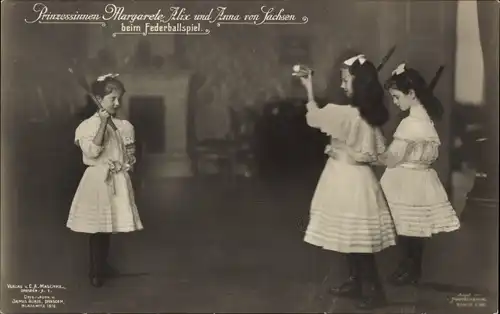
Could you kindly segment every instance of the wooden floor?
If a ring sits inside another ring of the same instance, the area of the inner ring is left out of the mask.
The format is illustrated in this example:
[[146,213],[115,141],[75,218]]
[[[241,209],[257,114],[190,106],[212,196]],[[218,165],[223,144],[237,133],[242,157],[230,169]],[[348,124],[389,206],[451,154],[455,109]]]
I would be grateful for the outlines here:
[[[316,179],[310,181],[262,182],[251,180],[167,180],[147,182],[138,202],[145,229],[138,233],[117,235],[112,239],[111,260],[124,275],[97,289],[90,287],[87,280],[87,239],[85,235],[74,233],[64,228],[71,198],[56,196],[42,190],[21,195],[11,228],[12,237],[5,248],[8,257],[1,257],[8,272],[2,274],[2,312],[7,313],[41,313],[40,308],[22,308],[10,301],[26,297],[17,289],[8,289],[6,284],[35,284],[64,285],[64,290],[51,288],[54,298],[65,301],[54,308],[44,308],[43,312],[132,313],[162,312],[179,313],[195,312],[226,313],[250,312],[273,313],[307,313],[311,312],[356,313],[351,302],[343,299],[335,299],[324,292],[326,288],[345,279],[346,269],[343,258],[339,254],[319,250],[303,242],[302,237],[307,221],[309,204]],[[497,308],[497,258],[494,249],[498,247],[498,221],[479,216],[464,223],[460,231],[437,236],[428,241],[425,253],[424,284],[418,288],[398,289],[385,285],[391,305],[376,313],[493,313]],[[377,255],[379,268],[385,277],[397,264],[397,248],[391,248]]]

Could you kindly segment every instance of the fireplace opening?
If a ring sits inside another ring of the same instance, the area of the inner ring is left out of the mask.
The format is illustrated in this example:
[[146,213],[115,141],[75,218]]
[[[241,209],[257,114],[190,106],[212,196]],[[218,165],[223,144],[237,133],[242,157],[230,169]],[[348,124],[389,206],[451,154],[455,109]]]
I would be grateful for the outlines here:
[[137,151],[148,154],[157,154],[165,152],[165,138],[166,134],[165,119],[166,109],[164,105],[163,97],[159,96],[131,96],[129,100],[129,112],[130,122],[134,125],[137,147]]

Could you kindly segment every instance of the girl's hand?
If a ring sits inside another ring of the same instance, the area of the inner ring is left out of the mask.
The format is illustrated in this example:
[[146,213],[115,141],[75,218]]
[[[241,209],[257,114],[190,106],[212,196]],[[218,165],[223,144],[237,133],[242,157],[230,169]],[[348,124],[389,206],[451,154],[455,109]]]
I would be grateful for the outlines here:
[[304,86],[306,88],[308,101],[313,103],[315,98],[314,95],[312,83],[312,71],[310,70],[308,70],[308,75],[304,77],[300,77],[301,82]]
[[324,152],[326,154],[330,157],[335,159],[336,158],[336,154],[334,149],[330,146],[332,145],[327,145]]
[[300,80],[302,84],[306,89],[308,91],[312,91],[312,79],[311,72],[309,69],[309,73],[308,75],[304,77],[300,77]]
[[337,157],[337,155],[335,151],[331,150],[332,151],[327,152],[327,155],[331,158],[336,159]]
[[331,144],[330,146],[329,144],[325,146],[324,153],[327,154],[328,154],[328,152],[332,150]]
[[378,159],[374,161],[370,164],[373,166],[377,166],[382,167],[386,166],[383,162],[382,160]]
[[106,123],[108,120],[110,116],[110,114],[104,109],[100,109],[98,112],[99,118],[100,118],[102,123]]

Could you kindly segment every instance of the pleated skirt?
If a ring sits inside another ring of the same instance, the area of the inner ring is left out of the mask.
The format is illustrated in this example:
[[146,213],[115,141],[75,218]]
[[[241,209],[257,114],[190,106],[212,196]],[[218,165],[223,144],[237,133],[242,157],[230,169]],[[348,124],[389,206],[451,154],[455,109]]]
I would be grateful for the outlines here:
[[456,213],[449,201],[447,194],[435,170],[430,168],[428,169],[413,169],[398,167],[387,169],[382,177],[381,182],[384,192],[388,201],[389,207],[394,220],[397,232],[400,235],[418,237],[430,237],[434,234],[454,231],[460,228],[460,222]]
[[355,165],[329,158],[320,178],[311,203],[309,224],[305,233],[304,241],[308,243],[325,249],[343,253],[374,253],[396,244],[396,236],[395,227],[379,182],[369,166],[363,165]]
[[67,223],[67,227],[73,231],[87,233],[111,233],[128,232],[142,230],[143,226],[135,202],[133,190],[130,178],[127,172],[120,172],[112,175],[114,182],[114,193],[110,192],[109,186],[105,180],[105,173],[100,167],[88,167],[85,172],[80,182],[76,192],[71,206]]

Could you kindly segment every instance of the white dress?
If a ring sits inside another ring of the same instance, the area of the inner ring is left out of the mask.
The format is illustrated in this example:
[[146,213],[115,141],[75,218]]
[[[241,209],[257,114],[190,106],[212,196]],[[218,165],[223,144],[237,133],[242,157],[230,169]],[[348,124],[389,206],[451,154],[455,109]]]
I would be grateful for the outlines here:
[[380,185],[368,163],[377,161],[377,156],[385,150],[384,139],[380,131],[373,128],[360,117],[358,109],[351,106],[341,106],[333,104],[329,104],[323,108],[310,109],[306,116],[309,126],[319,129],[331,137],[331,143],[327,148],[335,152],[335,158],[329,158],[320,178],[311,203],[310,220],[303,240],[311,244],[329,250],[345,253],[371,253],[378,252],[395,244],[396,233],[392,219]]
[[92,142],[98,130],[100,123],[100,119],[97,114],[80,123],[75,133],[75,143],[82,149],[83,163],[88,166],[80,182],[74,197],[67,222],[67,227],[76,232],[91,233],[107,233],[128,232],[144,229],[135,203],[131,181],[128,173],[129,167],[133,162],[133,156],[127,156],[125,145],[135,144],[134,127],[126,120],[112,119],[119,132],[115,132],[108,124],[104,139],[104,143],[102,147],[97,146]]
[[449,232],[459,229],[460,223],[458,218],[448,199],[447,194],[435,170],[430,167],[438,157],[440,142],[439,137],[431,120],[423,108],[419,107],[411,109],[410,115],[401,122],[394,135],[394,139],[387,151],[381,157],[383,164],[391,159],[395,167],[387,168],[380,180],[389,205],[399,235],[418,237],[428,237],[440,232]]

